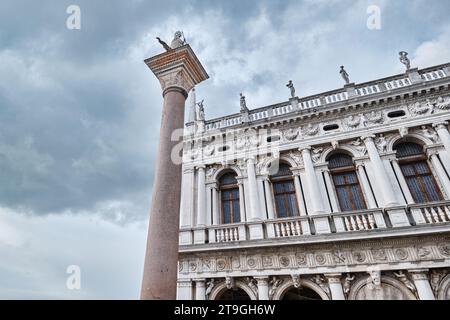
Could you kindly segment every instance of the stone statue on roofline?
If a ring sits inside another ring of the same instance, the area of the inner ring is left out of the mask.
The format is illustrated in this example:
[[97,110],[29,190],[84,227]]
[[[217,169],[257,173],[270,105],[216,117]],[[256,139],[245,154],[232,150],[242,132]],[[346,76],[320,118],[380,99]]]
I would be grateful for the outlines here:
[[285,86],[288,87],[290,90],[291,98],[295,98],[295,88],[293,84],[292,80],[289,80],[289,83]]
[[346,86],[348,84],[350,84],[350,79],[349,75],[345,69],[344,66],[341,66],[341,68],[340,73],[345,82]]
[[401,63],[405,65],[407,71],[410,70],[411,66],[410,59],[408,57],[408,53],[404,51],[400,51],[399,54],[400,58],[399,58]]
[[241,113],[245,113],[249,111],[246,104],[246,100],[245,96],[241,93],[240,94],[240,109],[241,107],[240,111]]

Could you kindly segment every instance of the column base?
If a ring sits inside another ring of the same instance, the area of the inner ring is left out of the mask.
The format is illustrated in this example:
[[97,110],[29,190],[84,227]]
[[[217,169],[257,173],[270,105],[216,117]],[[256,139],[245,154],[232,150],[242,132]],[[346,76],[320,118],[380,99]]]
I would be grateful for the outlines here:
[[204,244],[206,241],[206,229],[204,227],[200,228],[194,229],[194,244]]
[[179,237],[179,244],[182,245],[191,245],[193,240],[192,231],[192,230],[188,229],[190,230],[180,230]]
[[264,232],[262,223],[258,222],[254,222],[256,223],[248,223],[248,227],[250,240],[259,240],[264,239]]
[[331,231],[328,218],[326,217],[316,218],[312,217],[314,223],[316,234],[327,234],[331,233]]
[[397,208],[392,208],[386,209],[386,211],[390,219],[393,228],[394,227],[407,227],[411,226],[411,225],[408,219],[405,209],[403,207],[399,207]]

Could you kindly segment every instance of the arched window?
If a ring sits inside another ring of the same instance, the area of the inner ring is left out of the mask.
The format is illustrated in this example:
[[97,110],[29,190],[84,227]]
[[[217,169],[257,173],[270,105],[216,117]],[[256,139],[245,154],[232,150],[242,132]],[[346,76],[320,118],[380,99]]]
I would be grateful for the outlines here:
[[424,203],[444,200],[442,194],[431,171],[422,147],[416,143],[404,142],[395,147],[399,164],[410,191],[416,203]]
[[294,182],[292,173],[289,166],[280,162],[278,172],[274,175],[271,176],[271,181],[273,186],[273,190],[275,202],[277,217],[282,218],[298,216],[299,212],[296,196]]
[[239,223],[241,220],[240,214],[239,195],[239,189],[235,173],[230,172],[223,175],[219,180],[219,184],[221,203],[221,215],[222,223],[224,224]]
[[328,165],[333,181],[340,206],[341,211],[354,211],[367,209],[367,208],[357,174],[351,157],[345,154],[338,153],[331,156],[328,160]]

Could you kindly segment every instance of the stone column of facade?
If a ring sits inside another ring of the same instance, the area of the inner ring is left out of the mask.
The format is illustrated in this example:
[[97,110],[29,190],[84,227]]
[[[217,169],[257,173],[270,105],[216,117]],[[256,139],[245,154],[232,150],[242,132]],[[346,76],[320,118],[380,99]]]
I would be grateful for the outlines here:
[[193,299],[192,294],[193,290],[192,289],[192,281],[190,280],[180,280],[178,281],[177,296],[177,300],[191,300]]
[[373,168],[377,177],[377,181],[376,181],[383,196],[383,205],[386,207],[394,207],[399,205],[395,196],[395,193],[393,189],[382,160],[378,152],[378,150],[375,144],[372,136],[366,136],[368,137],[363,137]]
[[[307,217],[307,211],[305,203],[303,197],[303,193],[302,186],[300,182],[300,173],[299,171],[295,171],[293,172],[294,178],[294,187],[295,187],[297,203],[298,203],[300,217]],[[308,235],[312,234],[311,233],[310,227],[308,219],[301,219],[301,223],[303,234]]]
[[267,175],[263,177],[264,186],[265,188],[266,200],[266,204],[268,212],[268,220],[275,219],[275,212],[273,199],[273,195],[272,188],[269,177]]
[[374,172],[377,178],[375,182],[377,184],[378,188],[382,195],[383,207],[388,208],[387,212],[391,221],[393,227],[401,227],[410,226],[409,220],[403,207],[401,207],[396,198],[396,194],[393,188],[385,167],[379,153],[372,136],[369,136],[361,138],[364,140]]
[[207,226],[211,226],[213,224],[212,217],[212,192],[213,186],[210,184],[209,183],[206,187],[206,224]]
[[217,184],[214,184],[212,188],[212,201],[213,221],[213,225],[219,225],[220,223],[220,218],[219,199],[219,192]]
[[[308,181],[306,181],[311,199],[312,210],[311,215],[320,215],[325,213],[324,205],[315,170],[311,156],[311,152],[309,147],[300,150],[302,154],[306,177]],[[317,218],[313,220],[316,229],[316,233],[330,233],[331,231],[328,220],[328,218]]]
[[[369,209],[377,209],[378,207],[375,198],[371,189],[369,181],[366,172],[364,168],[364,164],[357,162],[356,165],[358,177],[366,199],[367,203]],[[382,211],[378,211],[374,213],[374,217],[376,224],[378,228],[385,228],[386,224],[383,215]]]
[[391,162],[397,177],[399,181],[400,186],[406,199],[407,204],[414,204],[415,202],[405,179],[397,159],[392,159]]
[[205,285],[206,279],[194,279],[195,283],[195,300],[206,300],[206,283]]
[[188,245],[192,244],[193,240],[192,230],[194,217],[193,214],[193,209],[194,201],[193,201],[194,177],[195,170],[192,168],[184,169],[182,181],[183,185],[182,190],[182,194],[180,210],[180,228],[179,243],[183,245]]
[[268,216],[266,206],[266,202],[264,188],[264,177],[260,176],[257,179],[257,183],[259,200],[259,204],[260,212],[259,216],[261,220],[267,220],[268,218]]
[[194,230],[194,244],[198,244],[205,243],[206,237],[205,229],[206,227],[206,187],[205,183],[206,179],[205,170],[205,166],[198,166],[197,169],[197,217],[196,226]]
[[258,294],[258,300],[269,300],[269,278],[267,277],[253,277],[257,280]]
[[439,180],[447,196],[447,199],[450,199],[450,180],[448,177],[447,173],[441,163],[437,155],[438,154],[433,153],[430,155],[430,159],[435,170]]
[[200,63],[189,45],[185,45],[145,60],[147,65],[159,80],[162,88],[164,100],[160,133],[160,140],[158,148],[155,175],[153,189],[152,202],[141,292],[141,299],[155,299],[172,300],[176,299],[177,284],[180,207],[182,168],[180,159],[172,159],[172,152],[180,142],[172,140],[172,134],[177,130],[183,130],[184,122],[185,102],[189,91],[197,84],[207,79],[208,75]]
[[331,296],[332,300],[346,300],[345,297],[341,281],[341,276],[340,272],[335,274],[325,274],[325,276],[328,280],[329,288],[330,288]]
[[330,171],[328,168],[324,168],[323,172],[324,172],[325,181],[328,192],[330,199],[331,206],[332,212],[340,212],[339,204],[337,199],[336,198],[335,190],[334,185],[332,181]]
[[245,202],[244,185],[242,180],[238,180],[239,195],[239,199],[240,211],[241,222],[247,222],[247,215],[245,207]]
[[367,204],[369,209],[375,209],[378,207],[374,196],[372,192],[368,178],[366,173],[364,167],[363,163],[357,163],[356,166],[359,180],[365,196],[366,198]]
[[419,296],[420,300],[435,300],[434,294],[429,281],[428,278],[428,269],[420,269],[418,270],[408,270],[409,274],[410,273],[416,287],[418,296]]
[[251,240],[256,239],[263,239],[264,237],[262,226],[261,209],[260,211],[258,192],[256,176],[255,167],[255,162],[254,158],[247,158],[247,168],[249,192],[250,206],[250,212],[248,216],[247,216],[249,224],[248,227]]

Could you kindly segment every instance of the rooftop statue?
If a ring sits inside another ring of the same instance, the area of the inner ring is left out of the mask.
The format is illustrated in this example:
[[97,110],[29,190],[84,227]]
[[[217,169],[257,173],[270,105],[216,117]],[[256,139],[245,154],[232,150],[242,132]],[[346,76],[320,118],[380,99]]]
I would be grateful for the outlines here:
[[186,40],[183,33],[184,32],[178,31],[174,33],[174,38],[172,41],[170,46],[165,42],[158,37],[156,37],[156,38],[166,51],[171,51],[169,50],[175,49],[182,46],[186,44]]
[[344,68],[344,66],[341,66],[341,68],[340,73],[346,84],[349,84],[350,82],[349,74],[347,72]]
[[197,102],[198,108],[198,120],[203,121],[205,120],[204,105],[204,100],[203,100],[198,103]]
[[246,112],[248,112],[249,111],[246,105],[246,102],[245,97],[241,92],[240,94],[240,105],[241,109],[240,111],[241,113]]
[[408,57],[408,53],[404,51],[400,51],[402,52],[399,52],[400,58],[399,58],[401,63],[405,65],[407,70],[410,70],[411,66],[410,59]]
[[295,88],[293,84],[292,80],[289,80],[289,82],[286,86],[290,89],[291,97],[294,98],[295,96]]

